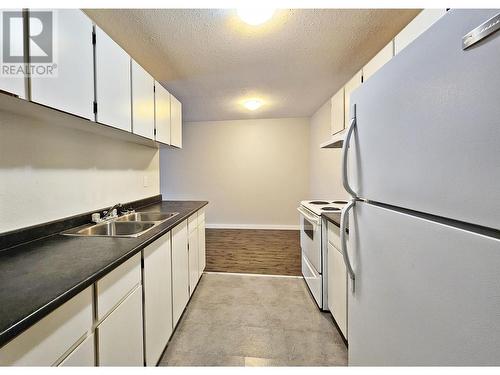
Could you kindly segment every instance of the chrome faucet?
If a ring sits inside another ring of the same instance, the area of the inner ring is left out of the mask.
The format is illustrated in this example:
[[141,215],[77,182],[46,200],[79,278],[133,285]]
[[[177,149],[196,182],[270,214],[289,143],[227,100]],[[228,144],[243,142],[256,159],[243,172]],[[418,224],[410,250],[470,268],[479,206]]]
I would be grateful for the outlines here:
[[108,210],[104,211],[104,216],[103,214],[102,220],[106,220],[114,217],[117,216],[114,212],[115,210],[122,207],[122,205],[121,203],[117,203],[109,208]]

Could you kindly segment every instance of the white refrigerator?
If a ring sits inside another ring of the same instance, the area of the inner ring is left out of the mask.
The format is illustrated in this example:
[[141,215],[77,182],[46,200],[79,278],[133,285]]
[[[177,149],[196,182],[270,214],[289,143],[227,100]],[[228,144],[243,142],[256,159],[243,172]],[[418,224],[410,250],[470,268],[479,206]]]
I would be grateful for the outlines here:
[[[354,92],[351,97],[351,123],[343,147],[343,183],[353,198],[342,214],[342,228],[349,227],[348,246],[344,229],[342,237],[344,256],[349,275],[348,306],[349,365],[500,365],[500,31],[463,50],[462,38],[475,28],[498,14],[500,10],[451,10]],[[494,21],[478,30],[484,33],[500,25]]]

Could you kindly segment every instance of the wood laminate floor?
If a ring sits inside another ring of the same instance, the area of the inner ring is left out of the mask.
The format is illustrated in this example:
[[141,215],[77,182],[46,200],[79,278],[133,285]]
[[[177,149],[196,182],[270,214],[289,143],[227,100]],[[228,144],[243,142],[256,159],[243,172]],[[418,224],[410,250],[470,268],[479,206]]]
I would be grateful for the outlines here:
[[284,275],[297,276],[301,275],[301,256],[299,230],[269,230],[215,229],[206,229],[206,267],[205,271],[218,272],[245,273],[275,275]]

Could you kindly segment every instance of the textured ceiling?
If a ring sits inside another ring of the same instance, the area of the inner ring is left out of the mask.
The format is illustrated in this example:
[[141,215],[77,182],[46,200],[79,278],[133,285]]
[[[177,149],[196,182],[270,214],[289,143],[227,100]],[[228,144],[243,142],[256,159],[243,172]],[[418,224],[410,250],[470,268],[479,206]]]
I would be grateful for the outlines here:
[[[209,9],[85,9],[86,13],[159,81],[183,102],[184,121],[222,120],[252,118],[298,117],[309,116],[390,40],[417,14],[418,10],[374,9],[353,10],[317,9],[278,10],[271,21],[259,27],[251,27],[241,22],[233,10]],[[241,99],[258,96],[266,103],[258,110],[252,113],[241,106]]]

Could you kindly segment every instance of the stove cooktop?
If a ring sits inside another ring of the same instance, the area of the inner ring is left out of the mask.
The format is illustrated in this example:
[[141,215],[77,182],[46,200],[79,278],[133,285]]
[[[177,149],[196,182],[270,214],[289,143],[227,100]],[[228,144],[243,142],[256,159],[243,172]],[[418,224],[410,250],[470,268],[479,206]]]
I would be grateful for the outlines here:
[[310,200],[306,201],[302,201],[300,204],[317,215],[321,215],[324,212],[339,212],[342,210],[343,206],[347,204],[348,202],[344,200]]

